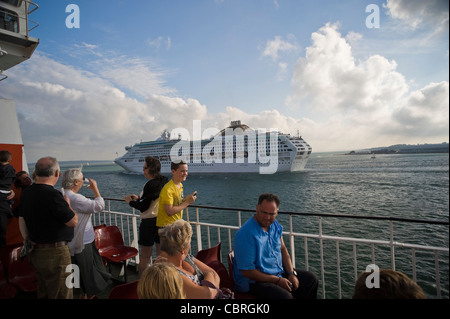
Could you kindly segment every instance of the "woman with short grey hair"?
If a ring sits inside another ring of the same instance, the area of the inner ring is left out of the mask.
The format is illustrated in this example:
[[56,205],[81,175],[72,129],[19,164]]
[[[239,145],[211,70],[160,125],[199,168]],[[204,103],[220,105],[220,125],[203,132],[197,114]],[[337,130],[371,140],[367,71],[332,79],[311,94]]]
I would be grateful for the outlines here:
[[[105,206],[104,200],[101,196],[98,188],[97,183],[94,179],[88,179],[90,184],[86,187],[93,191],[95,199],[90,199],[78,193],[83,186],[84,178],[81,168],[73,168],[64,172],[62,180],[62,186],[64,195],[68,197],[72,208],[78,216],[78,224],[74,230],[74,239],[69,243],[69,247],[73,263],[78,265],[80,270],[81,288],[88,297],[98,294],[108,286],[108,281],[111,277],[111,274],[107,272],[101,258],[95,245],[95,234],[91,220],[92,213],[97,213],[103,211]],[[80,297],[84,297],[82,293]]]

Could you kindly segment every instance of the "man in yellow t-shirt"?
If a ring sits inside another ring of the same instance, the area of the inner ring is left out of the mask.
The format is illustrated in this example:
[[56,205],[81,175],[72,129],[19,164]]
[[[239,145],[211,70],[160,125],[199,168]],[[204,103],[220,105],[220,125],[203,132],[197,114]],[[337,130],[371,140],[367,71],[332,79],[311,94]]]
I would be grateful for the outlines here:
[[171,165],[172,178],[163,188],[160,193],[158,214],[156,224],[157,227],[164,227],[183,217],[183,210],[196,200],[196,191],[188,196],[183,201],[183,186],[181,182],[185,181],[188,174],[188,168],[187,163],[181,161],[176,163],[172,162]]

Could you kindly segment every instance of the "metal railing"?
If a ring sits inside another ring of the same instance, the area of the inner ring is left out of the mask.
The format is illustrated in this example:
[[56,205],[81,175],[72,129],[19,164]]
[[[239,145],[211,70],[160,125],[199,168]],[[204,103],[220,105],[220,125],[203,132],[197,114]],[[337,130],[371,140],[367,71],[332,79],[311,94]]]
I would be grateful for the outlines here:
[[[283,235],[291,256],[293,266],[311,271],[317,275],[320,283],[320,294],[322,298],[351,298],[353,286],[359,274],[371,263],[403,272],[420,284],[426,282],[427,288],[426,293],[433,298],[448,298],[449,287],[448,276],[448,265],[449,259],[448,236],[444,242],[445,247],[396,240],[395,226],[403,223],[408,230],[411,225],[448,228],[449,223],[445,221],[438,221],[372,216],[361,216],[337,214],[302,213],[294,212],[279,212],[279,221],[284,227]],[[222,260],[226,260],[226,255],[233,247],[234,233],[242,226],[243,214],[253,215],[254,210],[192,205],[185,210],[185,219],[193,225],[192,253],[211,247],[218,242],[222,242]],[[94,224],[116,225],[121,229],[127,244],[139,248],[137,242],[139,215],[130,207],[131,213],[116,212],[111,209],[111,202],[124,202],[117,199],[104,199],[108,202],[105,211],[94,216]],[[332,229],[341,228],[345,225],[358,223],[360,221],[368,221],[372,229],[374,223],[378,223],[376,238],[350,237],[332,233]],[[217,212],[231,214],[231,218],[221,214],[220,223],[210,222],[217,219]],[[342,223],[336,227],[330,220],[338,220]],[[307,223],[312,230],[301,231]],[[139,263],[139,255],[133,262]],[[353,223],[343,222],[354,219]],[[304,220],[313,218],[313,222]],[[200,219],[210,219],[210,221],[204,221]],[[386,223],[387,227],[379,226]]]

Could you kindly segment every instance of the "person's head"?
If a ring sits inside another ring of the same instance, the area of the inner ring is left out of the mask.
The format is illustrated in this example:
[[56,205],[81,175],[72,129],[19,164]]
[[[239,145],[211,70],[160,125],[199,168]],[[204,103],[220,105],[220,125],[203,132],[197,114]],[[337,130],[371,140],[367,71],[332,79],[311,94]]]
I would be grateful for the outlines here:
[[178,183],[186,180],[188,173],[188,167],[187,163],[181,160],[179,161],[175,161],[171,163],[171,170],[173,177],[174,182]]
[[24,188],[32,184],[32,181],[27,171],[21,171],[17,173],[16,174],[16,178],[14,182],[15,187],[18,188]]
[[267,228],[274,222],[276,218],[278,213],[278,209],[280,201],[277,195],[272,194],[268,193],[264,193],[259,196],[258,203],[256,206],[256,213],[255,218],[256,220],[262,228]]
[[161,163],[156,157],[148,156],[145,158],[145,162],[143,168],[144,173],[145,177],[150,178],[157,178],[161,173],[160,174],[161,168]]
[[71,190],[79,191],[83,184],[84,179],[83,174],[81,168],[72,168],[67,170],[63,173],[62,182],[62,186],[64,189]]
[[183,282],[180,274],[172,263],[164,262],[156,262],[145,269],[139,280],[137,290],[138,297],[141,299],[185,299],[185,294],[183,286]]
[[57,178],[59,177],[60,169],[57,159],[53,157],[44,157],[40,159],[39,159],[35,165],[35,169],[33,174],[35,178],[48,178],[53,177]]
[[165,252],[170,256],[175,256],[180,253],[180,254],[188,252],[191,244],[192,228],[190,224],[182,219],[180,219],[159,230],[160,242],[160,246],[161,250]]
[[373,272],[362,272],[355,284],[353,299],[426,299],[426,296],[421,287],[407,276],[401,272],[388,269],[379,269],[379,288],[374,287],[370,288],[367,287],[366,280]]
[[9,151],[5,150],[1,150],[0,153],[0,163],[6,164],[10,162],[12,158],[12,154]]

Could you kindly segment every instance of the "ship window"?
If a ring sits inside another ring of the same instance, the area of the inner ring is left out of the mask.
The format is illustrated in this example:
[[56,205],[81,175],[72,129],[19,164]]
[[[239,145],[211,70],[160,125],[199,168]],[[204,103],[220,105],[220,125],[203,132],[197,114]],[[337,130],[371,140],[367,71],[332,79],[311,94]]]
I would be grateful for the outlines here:
[[0,9],[0,29],[4,29],[10,31],[18,33],[19,32],[18,21],[18,15],[12,11],[4,9]]
[[22,0],[0,0],[0,2],[2,2],[18,7],[20,7]]

